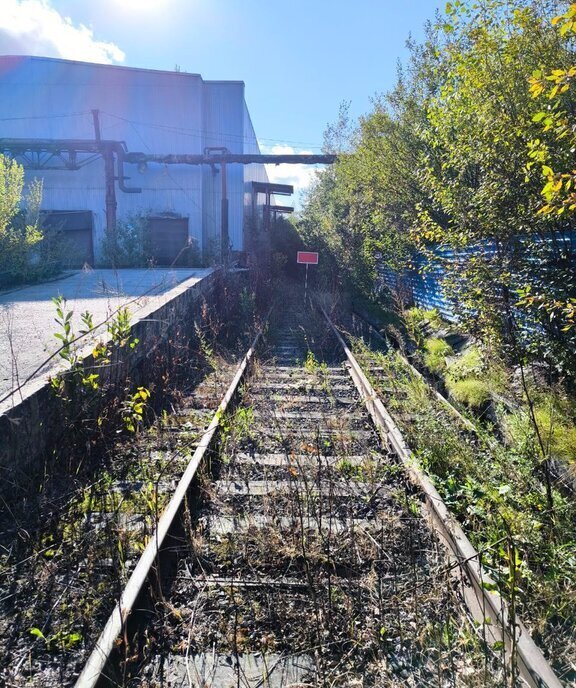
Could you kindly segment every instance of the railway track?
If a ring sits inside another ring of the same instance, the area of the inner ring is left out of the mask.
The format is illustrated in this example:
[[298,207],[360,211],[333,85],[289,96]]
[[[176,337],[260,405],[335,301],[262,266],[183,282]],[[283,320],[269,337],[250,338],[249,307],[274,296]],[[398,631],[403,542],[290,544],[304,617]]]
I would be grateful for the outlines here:
[[236,366],[220,362],[217,371],[206,371],[200,358],[188,360],[186,382],[180,388],[183,408],[175,413],[163,415],[146,431],[119,439],[111,438],[109,453],[85,480],[65,467],[48,476],[40,494],[32,492],[22,504],[4,504],[0,515],[0,686],[11,688],[34,685],[48,688],[73,685],[122,589],[126,584],[154,530],[159,515],[168,504],[179,480],[235,373]]
[[[173,498],[162,517],[76,685],[83,688],[98,685],[148,686],[278,686],[513,686],[523,681],[534,686],[561,686],[523,628],[512,640],[501,630],[508,625],[506,605],[486,588],[477,554],[451,519],[436,492],[415,468],[404,442],[337,332],[322,316],[288,300],[276,311],[264,343],[254,342],[215,416],[203,434]],[[234,409],[229,403],[237,392],[240,398]]]
[[[477,565],[478,557],[443,506],[437,494],[415,468],[407,447],[337,332],[322,315],[288,299],[276,311],[266,336],[257,338],[238,370],[224,366],[184,395],[181,409],[162,418],[136,441],[128,444],[94,483],[64,494],[65,502],[51,506],[53,523],[35,533],[20,526],[18,539],[29,538],[31,556],[1,551],[8,565],[2,569],[0,683],[10,688],[25,686],[254,686],[443,685],[512,686],[524,678],[529,685],[560,686],[522,626],[510,644],[506,606],[485,589],[486,578]],[[115,599],[121,599],[105,625]]]
[[[525,501],[517,513],[531,513],[528,500],[544,502],[543,477],[537,466],[518,478],[511,453],[509,436],[482,424],[475,425],[450,403],[401,353],[394,349],[384,337],[360,316],[354,315],[347,323],[346,331],[351,333],[350,344],[369,374],[371,382],[410,445],[427,466],[427,470],[466,532],[482,552],[483,571],[490,570],[507,598],[511,596],[510,569],[502,563],[511,547],[517,548],[519,561],[526,562],[521,581],[514,589],[520,592],[515,613],[526,620],[538,635],[540,647],[545,648],[563,685],[573,686],[575,681],[573,613],[561,592],[559,615],[554,612],[554,576],[547,575],[546,570],[557,558],[547,552],[534,553],[534,540],[521,530],[507,532],[502,514],[508,509],[514,510],[514,495],[522,495]],[[563,515],[570,533],[573,520],[573,490],[562,463],[554,465],[554,479],[559,499],[566,498],[567,510]],[[495,496],[501,485],[511,483],[511,500],[503,504]],[[548,535],[549,541],[565,538],[561,519],[553,535]],[[510,543],[502,549],[490,545],[498,540]],[[482,492],[494,493],[482,506]],[[518,407],[507,402],[507,412],[518,412]],[[520,636],[528,636],[524,627]],[[472,485],[479,486],[474,495]]]

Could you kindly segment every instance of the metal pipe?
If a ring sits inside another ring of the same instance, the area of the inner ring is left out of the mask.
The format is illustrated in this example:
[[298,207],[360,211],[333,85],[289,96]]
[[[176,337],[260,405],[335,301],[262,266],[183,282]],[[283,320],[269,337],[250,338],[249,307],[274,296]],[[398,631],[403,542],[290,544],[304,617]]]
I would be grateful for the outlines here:
[[[218,155],[202,154],[166,154],[134,152],[127,152],[124,145],[124,162],[131,164],[150,162],[169,164],[211,165],[217,162],[244,164],[331,164],[337,161],[338,156],[332,154],[326,155],[304,154],[239,154],[227,152]],[[123,142],[115,141],[80,139],[24,139],[0,138],[0,150],[20,153],[27,151],[56,151],[72,149],[82,152],[94,152],[99,150],[99,145],[104,143],[117,144],[123,147]]]
[[92,109],[93,122],[95,134],[95,138],[98,144],[102,143],[101,142],[101,133],[99,115],[99,109]]
[[126,187],[125,182],[124,167],[125,151],[122,144],[118,144],[115,148],[116,152],[118,173],[117,177],[118,181],[118,185],[121,191],[125,193],[142,193],[142,187]]
[[[228,264],[230,248],[229,227],[229,205],[227,191],[227,174],[226,163],[224,159],[229,152],[226,147],[204,147],[204,157],[210,161],[213,165],[213,158],[220,164],[221,178],[221,259],[224,266]],[[217,152],[217,156],[212,154]]]
[[229,227],[229,205],[227,193],[227,172],[226,165],[223,161],[220,166],[221,170],[221,246],[222,262],[225,266],[228,264],[230,248]]
[[115,187],[114,160],[112,146],[108,143],[102,143],[99,113],[99,109],[93,109],[92,111],[95,139],[104,161],[105,191],[106,225],[106,231],[109,237],[115,237],[116,233],[116,219],[117,204],[115,192]]
[[115,180],[114,155],[112,147],[105,145],[102,151],[104,161],[105,183],[106,226],[106,231],[111,238],[116,237],[117,215],[117,204],[115,188]]
[[188,164],[192,165],[213,164],[217,162],[245,164],[332,164],[337,160],[336,155],[290,154],[267,155],[263,154],[244,154],[228,153],[217,156],[204,154],[150,154],[131,152],[126,155],[126,162],[132,163],[147,162],[154,162],[164,164]]

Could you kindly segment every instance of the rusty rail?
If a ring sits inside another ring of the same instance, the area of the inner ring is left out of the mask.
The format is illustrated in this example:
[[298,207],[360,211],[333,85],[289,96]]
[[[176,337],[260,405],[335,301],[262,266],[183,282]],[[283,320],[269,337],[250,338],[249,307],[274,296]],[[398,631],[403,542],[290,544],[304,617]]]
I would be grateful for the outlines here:
[[105,678],[104,673],[112,655],[116,640],[120,637],[137,600],[156,562],[162,547],[174,523],[198,469],[213,440],[223,415],[228,407],[242,380],[262,335],[262,328],[254,339],[250,348],[239,365],[232,381],[180,480],[172,498],[160,518],[153,534],[138,562],[119,600],[111,614],[89,658],[75,684],[75,688],[93,688],[98,685],[101,678]]
[[[463,593],[470,613],[480,623],[486,626],[491,640],[502,640],[510,649],[513,631],[518,670],[523,681],[532,688],[563,688],[561,683],[524,626],[519,620],[510,618],[508,607],[504,599],[487,588],[493,588],[493,583],[482,567],[479,555],[451,514],[430,480],[422,471],[393,420],[380,400],[338,330],[325,311],[321,309],[325,317],[346,355],[350,373],[373,421],[386,443],[391,447],[403,464],[410,480],[421,490],[425,500],[425,515],[452,553],[456,571],[463,576],[467,584],[463,585]],[[234,396],[258,345],[262,332],[260,332],[239,366],[233,380],[201,441],[188,465],[168,506],[160,518],[155,532],[142,555],[76,683],[74,688],[93,688],[106,678],[105,671],[110,662],[117,638],[121,636],[136,602],[152,571],[157,558],[179,512],[198,468],[217,431],[222,416]]]
[[492,591],[497,587],[481,565],[480,556],[460,526],[451,514],[439,493],[419,465],[418,461],[407,445],[399,429],[379,398],[338,330],[324,309],[320,306],[322,312],[344,350],[349,364],[349,371],[376,427],[382,434],[384,439],[400,459],[410,479],[423,492],[428,516],[434,528],[451,551],[460,571],[465,575],[469,586],[463,586],[464,597],[468,608],[474,619],[481,624],[487,624],[492,639],[503,641],[510,650],[515,632],[516,658],[520,678],[531,688],[562,688],[562,684],[523,623],[518,618],[511,618],[508,605],[504,599]]
[[[426,384],[430,391],[440,403],[472,433],[478,434],[478,430],[475,425],[458,410],[449,400],[430,384],[423,374],[419,371],[399,349],[396,349],[396,353],[404,363],[416,377]],[[380,338],[387,346],[391,346],[389,342],[376,327],[357,312],[353,312],[354,316],[358,318],[364,322],[376,336]]]

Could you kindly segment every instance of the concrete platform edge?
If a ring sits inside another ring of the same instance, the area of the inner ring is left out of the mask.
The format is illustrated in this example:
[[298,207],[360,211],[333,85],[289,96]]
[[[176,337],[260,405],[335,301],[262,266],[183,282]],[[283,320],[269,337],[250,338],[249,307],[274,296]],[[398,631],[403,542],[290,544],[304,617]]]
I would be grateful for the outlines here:
[[[9,400],[0,407],[0,476],[4,485],[22,481],[18,477],[25,479],[28,472],[38,468],[39,457],[46,454],[58,433],[59,413],[55,397],[46,378],[29,381],[18,393],[19,404]],[[210,291],[222,274],[221,270],[216,270],[199,281],[185,280],[163,295],[164,302],[159,306],[157,300],[139,310],[138,317],[132,325],[133,335],[141,341],[135,349],[125,352],[127,358],[121,362],[126,371],[133,369],[150,354],[167,335],[171,328],[185,316],[200,297]],[[81,349],[81,356],[87,369],[91,366],[93,344]],[[116,369],[115,376],[121,382],[122,378]],[[100,337],[105,341],[108,335]]]

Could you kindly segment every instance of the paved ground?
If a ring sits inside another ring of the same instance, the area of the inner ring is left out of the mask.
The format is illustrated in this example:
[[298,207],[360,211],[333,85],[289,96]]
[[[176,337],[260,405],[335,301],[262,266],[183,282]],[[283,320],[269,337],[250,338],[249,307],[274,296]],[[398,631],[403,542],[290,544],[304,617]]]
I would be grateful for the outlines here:
[[36,387],[62,360],[58,357],[45,366],[41,364],[58,348],[59,343],[53,334],[59,331],[55,320],[55,308],[51,298],[62,294],[67,300],[67,306],[74,311],[73,321],[76,331],[81,327],[80,314],[86,311],[92,313],[95,324],[101,322],[121,305],[128,303],[133,321],[150,310],[150,306],[158,306],[170,299],[176,286],[186,280],[189,287],[209,274],[211,269],[157,268],[153,269],[107,270],[93,270],[79,272],[65,278],[0,294],[0,411],[19,401],[20,393],[14,394],[10,400],[4,398],[41,367],[34,377]]

